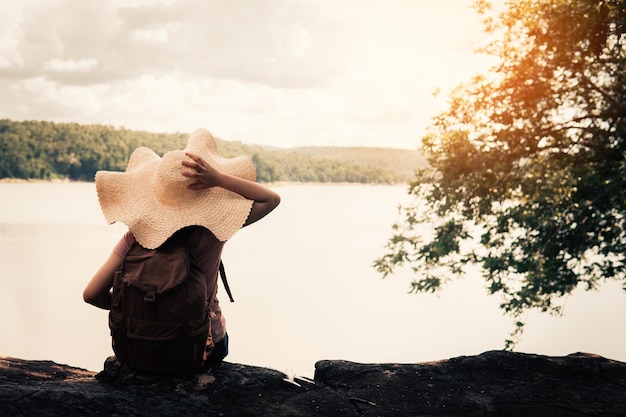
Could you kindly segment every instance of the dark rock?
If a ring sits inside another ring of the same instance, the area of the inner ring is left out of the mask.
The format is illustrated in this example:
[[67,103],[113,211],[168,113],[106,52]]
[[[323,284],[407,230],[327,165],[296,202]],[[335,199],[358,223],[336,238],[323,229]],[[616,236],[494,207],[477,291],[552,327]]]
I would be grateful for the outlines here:
[[626,416],[626,363],[606,359],[596,355],[578,353],[562,357],[554,357],[498,351],[491,351],[475,356],[464,356],[438,362],[415,364],[358,364],[340,361],[321,361],[316,364],[316,379],[344,398],[352,402],[362,416],[518,416],[522,417],[551,416]]
[[0,416],[166,416],[295,416],[464,416],[626,416],[626,363],[611,360],[595,355],[578,353],[563,357],[555,357],[498,351],[491,351],[475,356],[464,356],[436,362],[413,364],[362,364],[345,361],[321,361],[316,364],[315,382],[298,378],[289,382],[281,372],[265,368],[227,363],[206,373],[194,375],[158,376],[139,373],[122,366],[112,357],[106,360],[103,372],[96,373],[48,361],[31,361],[0,357]]

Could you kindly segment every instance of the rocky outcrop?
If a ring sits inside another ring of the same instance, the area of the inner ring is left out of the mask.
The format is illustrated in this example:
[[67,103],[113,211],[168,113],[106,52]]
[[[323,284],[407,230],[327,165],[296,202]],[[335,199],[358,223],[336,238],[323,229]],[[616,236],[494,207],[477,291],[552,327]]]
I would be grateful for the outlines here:
[[315,380],[300,379],[288,380],[282,373],[266,368],[227,363],[205,374],[162,377],[137,373],[119,365],[113,357],[106,360],[103,372],[95,373],[47,361],[29,361],[12,358],[0,358],[0,415],[5,416],[182,416],[304,416],[461,416],[465,417],[480,416],[626,416],[626,363],[611,360],[595,355],[578,353],[562,357],[555,357],[498,351],[491,351],[475,356],[462,356],[443,361],[413,364],[363,364],[345,361],[321,361],[316,364]]

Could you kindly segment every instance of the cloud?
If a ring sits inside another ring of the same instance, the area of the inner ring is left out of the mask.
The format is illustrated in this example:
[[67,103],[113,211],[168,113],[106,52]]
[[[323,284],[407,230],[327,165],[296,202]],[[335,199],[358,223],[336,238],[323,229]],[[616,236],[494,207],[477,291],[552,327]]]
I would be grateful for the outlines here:
[[97,60],[92,58],[87,59],[82,59],[78,60],[70,59],[63,60],[59,59],[52,59],[44,63],[43,68],[45,71],[60,72],[85,72],[90,71],[96,68],[98,64]]
[[112,3],[99,0],[64,0],[44,3],[25,11],[14,49],[18,54],[0,64],[0,74],[26,77],[41,76],[62,84],[95,84],[175,71],[203,78],[226,78],[248,83],[266,84],[274,87],[301,88],[327,84],[344,70],[349,52],[349,23],[325,14],[323,8],[313,7],[312,3],[288,0],[260,0],[247,2],[182,0],[168,4],[156,4],[131,7],[117,7]]
[[473,0],[441,0],[433,3],[408,0],[85,0],[8,0],[0,19],[0,117],[104,124],[154,131],[188,131],[204,126],[223,138],[279,146],[315,144],[413,147],[437,107],[432,92],[439,87],[443,94],[483,65],[471,56],[479,26],[475,15],[466,7]]

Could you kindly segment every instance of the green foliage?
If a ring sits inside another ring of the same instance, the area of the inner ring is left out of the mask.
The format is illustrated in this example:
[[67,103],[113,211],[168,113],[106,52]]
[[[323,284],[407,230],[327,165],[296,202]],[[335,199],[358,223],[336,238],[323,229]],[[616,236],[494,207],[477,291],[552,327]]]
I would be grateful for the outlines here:
[[519,317],[530,308],[559,315],[559,300],[581,285],[588,290],[611,278],[626,283],[625,255],[626,177],[626,1],[620,0],[519,0],[507,2],[507,9],[495,19],[491,18],[488,1],[477,1],[477,9],[486,16],[486,27],[495,40],[483,50],[499,60],[488,75],[478,76],[452,93],[449,109],[437,116],[423,141],[423,149],[432,168],[419,171],[409,187],[419,205],[402,207],[404,221],[395,226],[394,236],[388,242],[387,253],[374,263],[384,277],[403,265],[411,265],[418,277],[412,285],[412,291],[436,291],[448,280],[463,274],[465,264],[480,265],[490,294],[501,296],[501,308],[515,319],[515,329],[505,348],[513,348],[525,325]]
[[[128,130],[99,125],[59,124],[42,121],[20,121],[0,120],[0,178],[39,179],[64,179],[92,181],[97,170],[123,171],[133,150],[140,146],[146,146],[161,155],[172,149],[184,149],[189,134],[162,134]],[[263,182],[340,182],[363,183],[397,183],[409,181],[407,173],[408,159],[413,159],[416,166],[420,163],[417,151],[379,150],[380,158],[376,163],[370,164],[368,159],[361,157],[371,152],[366,148],[353,148],[350,160],[334,156],[333,148],[302,148],[307,150],[316,149],[315,156],[306,155],[308,151],[275,149],[216,139],[221,153],[227,157],[249,155],[256,164],[258,181]],[[341,148],[340,154],[345,155],[350,148]]]
[[0,121],[0,178],[39,179],[56,179],[63,178],[92,181],[97,170],[124,170],[132,150],[139,146],[149,146],[159,154],[173,148],[184,146],[187,137],[183,135],[167,135],[121,129],[99,125],[59,124],[42,121],[31,121],[17,122],[4,119]]
[[377,167],[389,172],[396,172],[403,178],[403,182],[409,181],[414,175],[416,170],[424,167],[428,165],[426,161],[418,150],[393,149],[387,148],[363,147],[301,147],[290,150],[302,155],[319,159],[325,159],[345,163],[352,165],[361,165],[368,166],[372,168]]

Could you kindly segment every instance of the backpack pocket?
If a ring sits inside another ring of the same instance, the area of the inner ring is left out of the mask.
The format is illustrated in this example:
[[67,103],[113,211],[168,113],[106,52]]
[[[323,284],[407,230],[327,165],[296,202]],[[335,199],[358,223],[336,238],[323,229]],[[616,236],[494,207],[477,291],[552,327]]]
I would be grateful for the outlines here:
[[192,330],[188,327],[184,326],[179,323],[171,323],[156,321],[129,319],[127,323],[128,363],[130,367],[142,371],[160,373],[198,372],[202,370],[206,342],[210,329],[210,321],[205,321],[202,326]]

